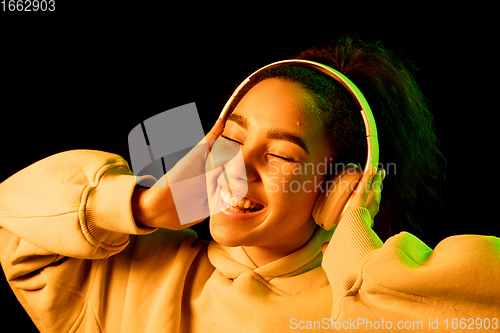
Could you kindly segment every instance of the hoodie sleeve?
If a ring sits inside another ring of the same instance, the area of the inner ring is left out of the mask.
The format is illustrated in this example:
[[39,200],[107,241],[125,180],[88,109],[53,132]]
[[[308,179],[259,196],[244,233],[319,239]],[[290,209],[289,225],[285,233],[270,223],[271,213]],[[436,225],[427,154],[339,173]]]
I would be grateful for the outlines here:
[[369,212],[364,208],[357,208],[349,211],[339,224],[325,253],[322,265],[326,272],[332,289],[333,301],[332,320],[356,322],[368,330],[376,321],[378,326],[384,321],[391,321],[392,329],[397,329],[399,324],[409,322],[435,329],[438,324],[440,331],[456,331],[460,327],[460,319],[467,326],[474,321],[473,326],[478,330],[480,324],[488,324],[490,329],[500,328],[500,308],[498,304],[500,297],[500,288],[495,281],[500,281],[500,238],[488,236],[468,235],[454,236],[444,239],[433,250],[413,235],[406,232],[401,233],[390,238],[383,244],[371,228]]
[[82,330],[95,332],[104,330],[102,325],[114,325],[122,320],[116,309],[123,308],[126,294],[130,298],[127,284],[143,274],[141,269],[132,270],[133,263],[137,260],[143,268],[163,260],[163,271],[170,272],[178,256],[187,263],[172,276],[189,270],[189,260],[196,256],[202,244],[193,245],[197,240],[195,233],[189,230],[174,232],[163,230],[147,237],[136,237],[132,235],[152,234],[156,229],[138,227],[134,220],[131,204],[131,198],[138,179],[132,174],[125,160],[117,155],[98,151],[78,150],[53,155],[22,170],[0,184],[0,261],[8,282],[16,296],[40,331],[45,332],[64,332]]
[[0,184],[0,231],[2,239],[2,251],[5,251],[6,238],[19,238],[35,247],[66,257],[89,259],[100,259],[108,257],[124,249],[129,241],[129,234],[143,234],[151,232],[155,229],[139,228],[135,223],[131,207],[131,199],[136,183],[136,178],[131,172],[126,161],[118,155],[97,151],[79,150],[60,153],[46,158],[20,171]]
[[[68,271],[61,275],[73,281],[69,289],[80,290],[80,286],[90,273],[90,260],[85,263],[83,259],[102,259],[107,258],[125,249],[129,242],[129,235],[151,233],[156,229],[140,228],[135,224],[131,207],[131,197],[136,185],[136,178],[130,171],[126,161],[118,155],[97,151],[80,150],[61,153],[46,158],[18,172],[0,184],[0,259],[6,278],[14,290],[38,290],[45,287],[47,276],[43,274],[50,267],[54,268],[59,266],[61,271]],[[20,294],[16,293],[21,302],[25,305]]]

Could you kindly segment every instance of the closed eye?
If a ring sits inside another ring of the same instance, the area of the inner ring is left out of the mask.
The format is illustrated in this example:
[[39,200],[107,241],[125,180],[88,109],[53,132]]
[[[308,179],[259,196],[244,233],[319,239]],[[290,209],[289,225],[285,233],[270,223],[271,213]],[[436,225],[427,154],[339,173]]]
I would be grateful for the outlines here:
[[[272,160],[272,159],[286,162],[295,163],[299,163],[298,161],[292,158],[288,158],[278,155],[272,154],[267,154],[268,158],[268,159]],[[220,136],[225,139],[239,144],[240,145],[244,145],[241,142],[231,138],[223,134]]]
[[277,155],[272,154],[268,154],[270,160],[271,159],[280,160],[288,162],[297,163],[297,161],[293,159],[287,158]]
[[238,143],[238,144],[242,145],[242,143],[236,140],[226,136],[222,134],[221,137],[227,140]]

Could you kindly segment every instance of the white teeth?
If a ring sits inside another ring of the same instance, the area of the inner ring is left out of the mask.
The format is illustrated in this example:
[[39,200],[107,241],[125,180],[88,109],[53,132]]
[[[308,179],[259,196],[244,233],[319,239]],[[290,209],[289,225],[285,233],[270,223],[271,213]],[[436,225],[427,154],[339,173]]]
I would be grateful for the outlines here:
[[[232,206],[237,206],[241,208],[247,209],[250,208],[250,207],[252,203],[250,199],[244,199],[246,198],[242,199],[238,202],[237,201],[237,205],[232,204],[234,205]],[[234,200],[231,200],[231,204],[233,201]],[[256,206],[254,205],[253,205],[254,207]]]
[[220,194],[220,195],[222,199],[226,204],[230,205],[231,197],[229,193],[223,189],[221,189]]
[[230,210],[242,213],[248,213],[251,211],[247,210],[241,210],[237,208],[231,207],[229,207],[229,211]]
[[243,199],[241,200],[237,203],[237,205],[238,207],[247,209],[249,208],[251,204],[251,200],[249,199]]
[[[232,196],[225,189],[221,188],[220,195],[220,196],[223,201],[227,206],[229,209],[233,210],[246,213],[249,212],[249,209],[253,209],[257,206],[254,203],[253,205],[251,199],[244,198],[238,201],[239,200]],[[244,209],[246,210],[241,210]]]

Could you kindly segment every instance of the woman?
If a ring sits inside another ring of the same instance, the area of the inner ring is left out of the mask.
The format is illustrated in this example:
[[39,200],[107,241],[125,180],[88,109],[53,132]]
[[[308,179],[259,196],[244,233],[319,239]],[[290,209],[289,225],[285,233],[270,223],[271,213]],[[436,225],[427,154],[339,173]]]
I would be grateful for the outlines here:
[[[499,240],[493,237],[461,236],[445,240],[433,251],[412,234],[400,233],[383,243],[371,227],[379,205],[388,202],[378,216],[387,216],[388,223],[376,219],[375,225],[390,225],[396,219],[413,224],[411,208],[419,195],[436,195],[432,186],[418,188],[419,179],[439,179],[439,154],[431,128],[431,119],[420,94],[408,72],[380,47],[346,39],[331,47],[310,50],[298,56],[337,68],[357,83],[372,105],[376,118],[393,125],[380,127],[382,163],[401,162],[392,184],[400,185],[381,200],[379,191],[386,172],[373,170],[363,177],[333,235],[317,226],[310,215],[321,188],[306,185],[325,181],[331,174],[306,172],[305,165],[361,163],[366,152],[362,135],[362,122],[356,118],[352,99],[336,84],[302,67],[265,72],[240,99],[225,122],[218,120],[206,138],[209,143],[220,137],[238,145],[245,165],[229,162],[222,173],[208,173],[211,242],[200,241],[188,227],[201,221],[180,222],[172,193],[173,181],[191,167],[205,168],[204,161],[195,163],[200,154],[193,150],[149,190],[138,186],[125,161],[117,155],[93,151],[72,151],[51,156],[17,173],[0,185],[1,261],[7,278],[17,296],[41,332],[76,331],[227,332],[231,331],[278,332],[299,329],[363,331],[373,329],[438,329],[456,331],[461,318],[480,329],[498,329],[498,288],[490,283],[500,277]],[[302,185],[295,191],[290,187],[291,183]],[[211,145],[214,153],[218,143]]]

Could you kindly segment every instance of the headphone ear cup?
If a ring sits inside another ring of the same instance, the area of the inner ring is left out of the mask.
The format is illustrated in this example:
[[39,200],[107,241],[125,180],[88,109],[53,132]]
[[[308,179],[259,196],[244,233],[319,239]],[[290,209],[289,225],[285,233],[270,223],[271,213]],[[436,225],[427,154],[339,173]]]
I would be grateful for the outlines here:
[[325,186],[316,201],[312,214],[314,221],[320,226],[326,230],[331,230],[338,224],[346,208],[355,189],[359,183],[363,175],[362,169],[361,171],[357,166],[349,165],[340,172],[326,181]]

